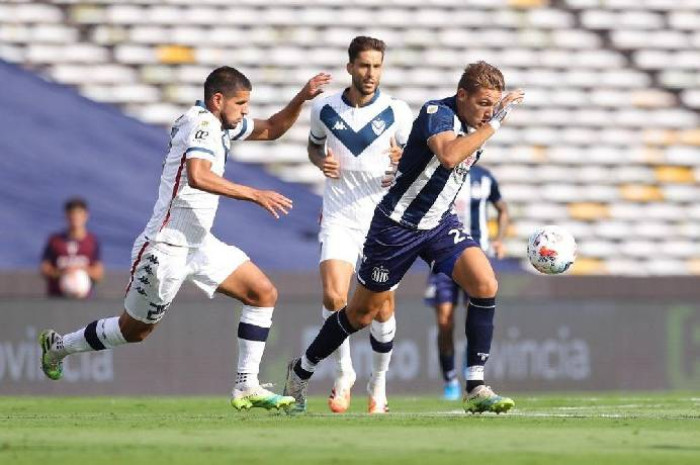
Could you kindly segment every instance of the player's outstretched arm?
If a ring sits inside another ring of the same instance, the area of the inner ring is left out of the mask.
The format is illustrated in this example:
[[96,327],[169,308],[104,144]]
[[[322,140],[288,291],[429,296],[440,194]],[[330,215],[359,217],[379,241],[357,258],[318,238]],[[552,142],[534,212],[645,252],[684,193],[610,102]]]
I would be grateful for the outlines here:
[[324,73],[319,73],[308,81],[305,85],[292,99],[283,109],[276,113],[266,120],[258,119],[254,119],[254,128],[250,136],[247,140],[274,140],[282,136],[294,123],[297,119],[301,111],[302,106],[305,101],[310,100],[323,92],[325,86],[330,82],[331,78],[330,74]]
[[251,201],[259,205],[272,214],[275,218],[279,218],[279,213],[287,214],[292,207],[293,201],[276,192],[259,190],[246,186],[233,183],[211,171],[211,162],[203,159],[195,158],[187,159],[187,170],[188,182],[191,187],[215,194],[239,200]]
[[453,169],[477,150],[498,130],[508,114],[517,104],[521,103],[524,97],[524,91],[518,90],[508,93],[501,101],[496,108],[496,112],[488,123],[481,126],[473,133],[459,137],[452,131],[447,131],[436,134],[428,139],[428,145],[433,153],[437,156],[442,166],[449,169]]
[[472,133],[458,138],[456,133],[452,131],[447,131],[436,134],[428,139],[428,145],[431,151],[436,155],[442,166],[448,169],[453,169],[480,148],[496,131],[491,125],[485,124]]

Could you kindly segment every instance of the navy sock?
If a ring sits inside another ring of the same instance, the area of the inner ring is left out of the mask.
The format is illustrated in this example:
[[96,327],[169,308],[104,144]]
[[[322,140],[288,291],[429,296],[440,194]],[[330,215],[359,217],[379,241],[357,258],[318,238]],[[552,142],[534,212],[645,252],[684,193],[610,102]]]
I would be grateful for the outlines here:
[[455,369],[455,353],[448,354],[444,353],[440,353],[439,358],[441,369],[444,381],[447,382],[454,380],[457,376]]
[[484,366],[489,358],[494,328],[495,304],[495,298],[477,298],[471,297],[469,303],[465,331],[468,343],[467,350],[467,367],[480,366]]
[[[314,366],[332,354],[343,342],[347,337],[357,331],[350,324],[346,314],[346,307],[326,319],[321,329],[312,343],[310,344],[305,353],[306,359]],[[306,370],[301,367],[301,363],[297,363],[294,368],[296,374],[302,379],[308,379],[313,375],[311,371]]]

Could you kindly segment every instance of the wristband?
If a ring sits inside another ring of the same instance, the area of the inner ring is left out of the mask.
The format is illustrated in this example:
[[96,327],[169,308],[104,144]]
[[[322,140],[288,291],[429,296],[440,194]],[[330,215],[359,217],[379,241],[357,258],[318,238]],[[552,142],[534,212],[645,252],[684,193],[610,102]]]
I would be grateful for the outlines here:
[[491,119],[488,123],[493,129],[495,131],[496,131],[500,128],[501,124],[500,121],[499,121],[495,119]]

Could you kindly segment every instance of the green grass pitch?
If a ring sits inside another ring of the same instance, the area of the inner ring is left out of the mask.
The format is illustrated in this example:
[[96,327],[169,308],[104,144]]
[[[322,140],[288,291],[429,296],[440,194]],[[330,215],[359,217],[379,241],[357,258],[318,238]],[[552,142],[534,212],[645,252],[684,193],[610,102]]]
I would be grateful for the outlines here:
[[43,464],[57,465],[120,464],[283,464],[449,464],[616,464],[700,464],[700,393],[658,394],[586,394],[573,395],[514,395],[518,407],[506,415],[469,415],[462,413],[460,402],[449,402],[427,397],[394,397],[390,399],[391,413],[385,416],[364,415],[365,398],[355,396],[352,411],[340,416],[327,413],[325,399],[316,396],[310,400],[310,413],[302,417],[289,417],[283,413],[262,411],[236,412],[229,406],[225,397],[97,398],[66,398],[0,397],[0,465]]

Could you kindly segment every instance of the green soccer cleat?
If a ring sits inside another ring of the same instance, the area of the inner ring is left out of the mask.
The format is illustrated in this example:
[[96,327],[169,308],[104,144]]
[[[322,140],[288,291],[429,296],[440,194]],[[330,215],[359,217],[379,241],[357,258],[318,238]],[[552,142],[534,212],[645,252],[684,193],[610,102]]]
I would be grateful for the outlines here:
[[47,377],[52,380],[59,380],[63,374],[63,368],[62,357],[57,356],[55,352],[63,350],[63,341],[62,336],[52,329],[42,331],[39,337],[39,342],[42,351],[41,360],[41,366],[42,370]]
[[516,405],[512,399],[498,395],[488,386],[480,385],[473,389],[470,393],[466,394],[463,400],[463,405],[465,412],[474,413],[493,412],[498,414],[505,413]]
[[306,413],[307,407],[307,392],[309,380],[303,380],[295,373],[293,368],[299,359],[294,359],[289,362],[287,369],[287,376],[283,394],[287,396],[291,396],[295,401],[294,405],[286,411],[289,415]]
[[274,393],[266,389],[263,386],[259,385],[245,391],[234,389],[232,393],[231,404],[236,410],[248,410],[252,408],[263,408],[267,410],[274,409],[289,409],[294,403],[294,398],[290,396],[282,396]]

